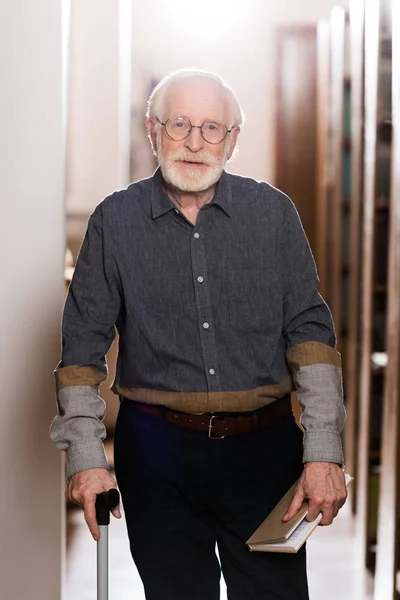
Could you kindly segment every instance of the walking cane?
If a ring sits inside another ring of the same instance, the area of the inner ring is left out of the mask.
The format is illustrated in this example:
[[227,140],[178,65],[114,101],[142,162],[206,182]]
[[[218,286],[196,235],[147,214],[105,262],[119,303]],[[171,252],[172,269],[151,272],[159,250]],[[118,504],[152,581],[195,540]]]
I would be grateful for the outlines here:
[[100,538],[97,544],[97,600],[108,600],[108,526],[110,522],[110,511],[119,504],[119,493],[117,489],[111,489],[96,496],[96,518],[99,526],[100,534]]

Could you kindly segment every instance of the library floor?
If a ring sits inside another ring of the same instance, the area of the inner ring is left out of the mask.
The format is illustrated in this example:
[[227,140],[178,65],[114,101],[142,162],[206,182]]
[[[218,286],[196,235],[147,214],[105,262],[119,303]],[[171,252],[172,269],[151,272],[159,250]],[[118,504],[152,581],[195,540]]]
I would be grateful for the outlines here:
[[[352,521],[345,506],[331,527],[318,528],[308,542],[308,564],[310,600],[372,600],[373,579],[363,571],[355,566],[360,563],[354,541]],[[66,600],[93,600],[96,596],[96,546],[86,528],[80,509],[70,509],[68,513],[67,593]],[[119,520],[113,518],[109,529],[110,593],[110,600],[145,600],[142,585],[129,553],[128,540],[123,519]],[[226,587],[221,584],[221,600],[226,600]]]

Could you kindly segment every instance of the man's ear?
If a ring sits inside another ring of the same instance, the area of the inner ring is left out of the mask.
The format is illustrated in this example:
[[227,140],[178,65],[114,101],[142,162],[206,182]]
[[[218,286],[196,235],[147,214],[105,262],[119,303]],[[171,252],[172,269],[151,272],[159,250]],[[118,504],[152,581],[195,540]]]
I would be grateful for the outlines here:
[[151,142],[152,147],[155,152],[157,151],[155,124],[153,120],[151,118],[147,118],[146,121],[146,125],[148,133],[149,138]]
[[231,142],[227,159],[228,160],[230,159],[235,149],[237,141],[238,136],[240,132],[240,128],[241,127],[237,126],[233,128],[232,129],[231,138]]

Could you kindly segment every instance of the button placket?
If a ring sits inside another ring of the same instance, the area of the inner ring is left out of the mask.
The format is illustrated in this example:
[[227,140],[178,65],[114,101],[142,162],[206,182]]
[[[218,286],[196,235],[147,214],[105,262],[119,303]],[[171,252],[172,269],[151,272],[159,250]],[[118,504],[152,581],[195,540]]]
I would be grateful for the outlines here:
[[[216,342],[215,337],[215,330],[213,326],[213,318],[211,304],[205,247],[206,233],[194,231],[191,246],[191,251],[192,269],[193,275],[200,336],[205,374],[209,391],[220,391],[220,386],[218,371],[218,366]],[[195,275],[200,272],[203,275]]]

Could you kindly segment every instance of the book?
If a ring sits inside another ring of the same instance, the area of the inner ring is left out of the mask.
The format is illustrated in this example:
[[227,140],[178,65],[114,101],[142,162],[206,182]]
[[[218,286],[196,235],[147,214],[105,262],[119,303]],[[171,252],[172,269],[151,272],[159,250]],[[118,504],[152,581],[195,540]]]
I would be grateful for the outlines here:
[[[297,483],[297,480],[282,498],[271,512],[247,541],[246,544],[251,551],[274,552],[297,553],[298,551],[318,525],[322,518],[321,512],[316,519],[308,522],[305,518],[308,512],[308,500],[303,502],[297,514],[289,521],[283,523],[282,519],[288,509],[293,497]],[[346,487],[355,479],[346,473],[345,478]]]

